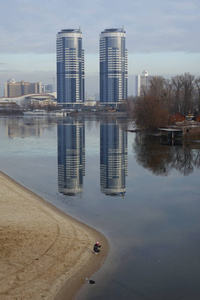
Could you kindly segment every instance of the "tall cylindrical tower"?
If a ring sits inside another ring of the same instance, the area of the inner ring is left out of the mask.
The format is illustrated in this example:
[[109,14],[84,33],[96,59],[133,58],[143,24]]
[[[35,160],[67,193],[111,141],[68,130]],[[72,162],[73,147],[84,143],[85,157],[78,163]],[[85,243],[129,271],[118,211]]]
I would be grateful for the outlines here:
[[103,104],[112,104],[121,103],[125,99],[127,99],[128,72],[127,61],[126,36],[126,35],[124,28],[118,29],[107,29],[100,33],[100,102]]
[[74,107],[84,102],[84,62],[84,51],[82,48],[82,33],[80,28],[78,29],[67,29],[63,30],[57,34],[57,98],[58,104],[60,104]]

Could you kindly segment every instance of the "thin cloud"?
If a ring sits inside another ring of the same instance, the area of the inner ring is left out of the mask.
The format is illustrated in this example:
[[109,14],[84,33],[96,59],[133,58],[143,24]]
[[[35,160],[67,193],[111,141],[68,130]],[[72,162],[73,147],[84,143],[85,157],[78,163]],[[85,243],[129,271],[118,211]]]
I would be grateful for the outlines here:
[[1,9],[1,16],[0,37],[2,42],[0,46],[0,53],[55,53],[56,33],[63,28],[77,28],[81,26],[83,33],[83,44],[84,48],[87,53],[98,53],[99,49],[99,35],[102,30],[109,27],[120,27],[124,25],[127,35],[127,46],[129,53],[171,51],[196,52],[200,52],[200,40],[197,38],[200,34],[199,20],[200,2],[195,0],[169,1],[154,0],[150,1],[142,0],[136,3],[133,1],[125,0],[122,2],[118,0],[103,0],[85,1],[77,0],[70,2],[62,0],[52,1],[43,0],[41,8],[41,1],[35,0],[26,1],[24,0],[8,1],[3,3]]
[[[56,77],[56,33],[62,29],[81,27],[83,34],[83,48],[85,52],[86,90],[94,93],[98,92],[99,44],[99,35],[105,28],[118,28],[124,25],[128,52],[129,76],[133,74],[139,74],[144,70],[148,70],[149,74],[180,74],[187,72],[199,74],[200,40],[200,28],[199,24],[200,14],[200,0],[194,0],[145,0],[135,1],[125,0],[121,1],[117,0],[75,0],[71,1],[67,0],[28,0],[8,0],[1,3],[0,42],[0,78],[0,91],[4,89],[4,82],[10,78],[14,78],[19,81],[23,80],[33,82],[41,81],[46,84],[50,82],[52,77]],[[129,88],[133,87],[133,78],[129,78]]]
[[3,69],[5,70],[0,70],[0,73],[16,73],[20,71],[16,70],[5,69]]

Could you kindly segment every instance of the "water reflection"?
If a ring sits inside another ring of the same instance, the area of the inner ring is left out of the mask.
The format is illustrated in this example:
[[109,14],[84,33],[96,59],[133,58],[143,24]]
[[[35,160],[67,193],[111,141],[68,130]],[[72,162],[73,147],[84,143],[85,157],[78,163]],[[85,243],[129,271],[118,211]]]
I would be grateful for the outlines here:
[[134,149],[136,156],[137,162],[145,168],[150,170],[153,173],[157,175],[168,176],[173,169],[178,171],[185,176],[189,175],[193,172],[195,167],[200,168],[200,144],[195,142],[182,141],[174,140],[173,143],[169,139],[168,141],[154,137],[138,133],[135,138]]
[[42,132],[40,127],[38,126],[29,126],[21,125],[23,126],[8,125],[7,128],[7,133],[8,137],[13,138],[11,139],[20,137],[25,138],[32,136],[36,136],[40,137]]
[[[199,281],[200,277],[199,251],[200,247],[199,238],[200,218],[199,195],[200,191],[198,181],[199,176],[200,154],[198,143],[185,143],[179,146],[162,145],[158,139],[141,135],[136,136],[134,151],[130,153],[128,162],[130,171],[129,178],[124,176],[124,191],[127,190],[126,199],[122,204],[121,198],[105,196],[100,191],[99,169],[88,164],[87,177],[83,178],[86,166],[82,166],[82,180],[88,188],[83,190],[81,201],[73,196],[73,206],[70,197],[66,197],[64,202],[62,195],[57,195],[58,190],[57,179],[57,146],[58,150],[60,168],[63,172],[60,185],[64,183],[69,194],[75,192],[67,187],[64,172],[70,171],[66,163],[70,158],[69,150],[73,148],[68,140],[67,127],[71,139],[75,137],[74,146],[77,156],[82,154],[82,160],[85,160],[84,148],[85,144],[84,140],[76,137],[76,130],[82,131],[84,137],[84,123],[80,120],[70,120],[60,123],[50,127],[46,126],[41,137],[11,140],[5,133],[7,120],[0,118],[1,153],[1,170],[37,193],[54,205],[75,217],[106,233],[111,245],[110,254],[99,273],[95,274],[93,279],[98,283],[92,287],[85,285],[88,292],[85,297],[81,295],[77,299],[94,299],[94,294],[96,299],[112,299],[114,294],[115,299],[160,299],[164,300],[173,299],[200,299]],[[107,140],[107,146],[101,139],[101,148],[102,170],[105,174],[104,181],[110,180],[106,164],[110,166],[109,160],[110,152],[120,152],[120,147],[110,145],[112,140],[108,132],[103,134],[104,128],[113,126],[113,134],[120,142],[120,134],[125,135],[121,140],[125,140],[126,134],[123,130],[122,121],[107,123],[99,119],[86,123],[87,145],[87,160],[99,164],[100,121],[102,125],[101,131],[102,139]],[[193,167],[194,172],[187,177],[174,170],[179,170],[183,173],[191,169],[188,165]],[[129,147],[135,137],[135,133],[129,133]],[[146,168],[139,167],[135,158]],[[153,171],[161,176],[152,176]],[[114,132],[114,127],[118,128],[118,134]],[[126,141],[124,147],[124,157],[126,152]],[[75,163],[69,162],[76,170]],[[170,174],[167,178],[162,176]],[[44,128],[43,123],[40,128]],[[107,159],[103,158],[103,153]],[[152,172],[147,172],[147,168]]]
[[48,121],[50,122],[46,122],[49,120],[42,119],[32,118],[6,118],[8,119],[3,119],[6,130],[6,134],[9,138],[13,139],[18,138],[25,138],[34,136],[38,137],[42,137],[43,132],[50,129],[51,125],[55,124],[56,123],[51,120]]
[[108,195],[124,195],[126,191],[126,181],[125,179],[127,175],[127,133],[124,129],[124,125],[119,123],[117,120],[113,120],[108,123],[102,121],[100,125],[100,183],[102,192]]
[[83,188],[83,177],[85,174],[85,126],[84,122],[80,119],[80,120],[70,118],[58,123],[58,188],[59,192],[65,194],[70,195],[74,195],[82,192]]

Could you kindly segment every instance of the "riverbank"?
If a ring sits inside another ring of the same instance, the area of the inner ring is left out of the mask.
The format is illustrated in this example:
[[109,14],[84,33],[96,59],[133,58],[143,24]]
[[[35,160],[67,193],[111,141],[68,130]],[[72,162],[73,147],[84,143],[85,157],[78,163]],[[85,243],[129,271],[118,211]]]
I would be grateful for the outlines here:
[[[164,127],[166,130],[166,134],[164,135],[168,136],[170,131],[170,129],[175,130],[177,129],[178,130],[182,131],[182,135],[177,137],[187,140],[191,140],[195,141],[200,140],[200,122],[198,121],[190,121],[186,120],[181,122],[177,122],[174,124],[169,124],[168,126]],[[138,132],[146,134],[148,134],[156,136],[160,136],[160,129],[151,130],[145,129],[135,128],[133,129],[129,129],[125,131],[134,132]],[[168,133],[167,131],[168,129]]]
[[[0,171],[0,276],[0,299],[4,300],[19,299],[69,299],[73,299],[83,284],[86,284],[86,278],[90,278],[93,273],[98,270],[104,261],[109,250],[109,246],[105,237],[100,233],[95,230],[63,213],[40,197],[19,184]],[[102,243],[101,254],[95,256],[92,250],[93,245],[98,240]]]

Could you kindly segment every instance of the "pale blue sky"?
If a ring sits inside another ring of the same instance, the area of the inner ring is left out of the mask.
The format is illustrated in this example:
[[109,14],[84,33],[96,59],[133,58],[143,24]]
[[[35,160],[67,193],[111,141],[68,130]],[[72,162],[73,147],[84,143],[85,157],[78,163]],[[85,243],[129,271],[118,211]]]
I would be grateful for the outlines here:
[[99,34],[106,28],[120,28],[123,24],[126,31],[127,40],[129,75],[129,94],[132,94],[132,75],[141,74],[143,70],[148,70],[150,75],[172,76],[189,72],[199,77],[200,73],[200,0],[140,0],[136,1],[132,0],[92,0],[76,0],[72,1],[66,0],[49,1],[27,0],[8,0],[1,3],[0,38],[0,95],[3,95],[4,82],[13,77],[18,81],[24,80],[33,82],[40,81],[45,84],[52,83],[56,73],[56,33],[62,29],[81,27],[83,34],[83,48],[85,52],[86,92],[93,94],[98,91],[99,51]]

